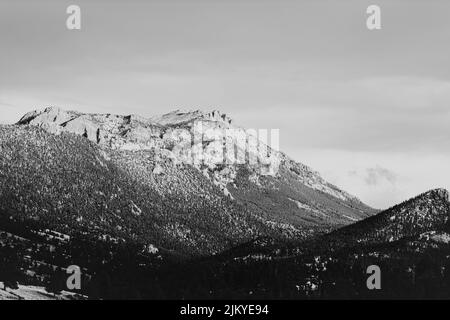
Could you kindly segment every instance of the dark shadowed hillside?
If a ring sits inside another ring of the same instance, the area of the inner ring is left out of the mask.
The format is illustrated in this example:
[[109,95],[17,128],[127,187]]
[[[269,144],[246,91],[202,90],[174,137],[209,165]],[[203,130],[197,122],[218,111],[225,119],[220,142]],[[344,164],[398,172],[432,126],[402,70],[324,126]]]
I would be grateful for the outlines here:
[[[215,279],[206,284],[203,291],[197,288],[196,293],[201,292],[200,297],[213,296],[219,298],[239,297],[243,299],[349,299],[418,299],[431,298],[448,299],[448,291],[450,287],[450,227],[448,223],[450,214],[447,190],[437,189],[425,193],[367,219],[311,240],[307,240],[298,246],[294,245],[275,243],[269,239],[262,238],[229,250],[219,257],[191,266],[189,270],[203,270],[207,275],[206,279]],[[373,264],[381,268],[381,290],[369,290],[366,283],[368,277],[367,268]],[[179,277],[178,281],[194,286],[198,279],[193,272],[185,281]]]
[[369,218],[331,233],[330,237],[337,241],[342,241],[346,243],[354,243],[363,244],[393,242],[403,238],[416,236],[429,231],[438,231],[444,229],[447,225],[450,218],[450,211],[449,194],[447,190],[441,189],[436,189],[422,194],[412,199],[406,201]]

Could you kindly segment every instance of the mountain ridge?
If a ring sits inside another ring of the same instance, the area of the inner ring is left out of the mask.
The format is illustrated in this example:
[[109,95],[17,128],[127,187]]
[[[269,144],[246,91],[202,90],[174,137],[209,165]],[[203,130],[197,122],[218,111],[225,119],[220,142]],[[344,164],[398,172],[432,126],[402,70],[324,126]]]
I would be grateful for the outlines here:
[[[62,225],[80,224],[121,237],[129,235],[160,248],[196,254],[212,254],[261,236],[298,241],[318,232],[322,233],[370,216],[375,211],[344,191],[325,181],[318,173],[269,146],[267,153],[251,150],[246,153],[246,161],[252,155],[258,160],[254,163],[232,163],[215,161],[215,155],[229,142],[226,137],[217,138],[215,134],[231,131],[234,136],[248,137],[244,129],[235,127],[229,117],[217,111],[208,112],[194,111],[190,112],[174,111],[161,116],[146,118],[135,115],[89,114],[52,107],[27,113],[15,125],[3,126],[0,131],[0,157],[15,160],[0,162],[0,171],[14,188],[16,202],[3,201],[3,210],[12,214],[48,220],[52,217]],[[198,121],[205,130],[198,145],[190,139],[197,134]],[[186,155],[200,155],[201,162],[197,163],[186,161]],[[28,185],[22,177],[24,173],[34,180],[33,185]],[[0,193],[0,199],[10,196],[10,191],[3,189]],[[235,150],[246,147],[233,141]],[[70,193],[69,188],[78,188],[76,193]],[[129,190],[127,197],[123,190]]]
[[450,220],[450,212],[449,191],[443,188],[436,188],[418,195],[368,218],[330,233],[331,238],[343,239],[347,242],[368,243],[387,242],[391,242],[399,240],[403,238],[418,236],[426,232],[443,230],[447,227]]
[[[377,212],[337,187],[327,182],[316,172],[277,150],[270,150],[265,154],[254,153],[258,161],[254,163],[220,163],[214,161],[214,150],[223,146],[213,132],[235,128],[228,117],[216,112],[209,113],[176,111],[149,119],[135,115],[87,114],[52,108],[28,113],[15,125],[0,126],[0,260],[5,262],[13,276],[28,284],[37,284],[51,290],[57,286],[58,276],[68,264],[79,264],[87,274],[93,276],[82,293],[91,297],[134,297],[136,291],[146,297],[201,298],[225,297],[264,298],[374,296],[365,287],[366,265],[377,264],[383,268],[384,290],[380,296],[401,292],[401,297],[410,294],[403,284],[410,286],[420,295],[420,287],[409,276],[436,264],[423,283],[431,279],[440,294],[447,291],[439,287],[450,252],[450,214],[449,191],[440,188],[428,191],[381,212]],[[201,145],[206,155],[199,163],[185,161],[183,153],[197,152],[196,145],[186,137],[195,135],[198,120],[210,131]],[[104,277],[110,277],[114,286],[102,287]],[[389,287],[401,272],[402,285]],[[274,164],[279,166],[275,171],[267,170]],[[47,266],[35,267],[43,260]]]
[[[177,143],[181,145],[183,150],[179,153],[196,151],[187,149],[193,149],[189,144],[193,141],[184,141],[183,132],[173,131],[171,127],[181,127],[191,123],[191,131],[195,129],[192,123],[197,120],[203,120],[213,123],[212,127],[206,127],[205,132],[209,129],[242,129],[232,126],[232,120],[227,115],[216,110],[209,112],[204,112],[199,110],[189,111],[182,111],[178,110],[158,116],[147,118],[134,115],[125,116],[109,114],[87,114],[74,111],[68,111],[55,107],[48,107],[43,110],[29,112],[20,119],[17,124],[22,125],[31,125],[40,126],[52,133],[58,134],[63,131],[70,132],[81,135],[98,144],[107,146],[114,149],[137,150],[146,150],[152,148],[162,148],[172,151],[169,147],[170,144]],[[307,182],[308,178],[306,176],[303,182],[314,188],[315,184],[320,185],[321,190],[344,200],[360,200],[355,197],[324,181],[320,174],[309,167],[294,161],[278,150],[273,150],[269,147],[271,154],[268,161],[274,160],[268,166],[278,166],[281,161],[287,162],[294,172],[306,173],[309,178],[318,181]],[[208,143],[207,148],[203,148],[206,154],[212,153],[217,151],[213,143]],[[206,133],[203,139],[215,139]],[[166,127],[166,131],[162,131],[161,127]],[[236,143],[238,149],[243,147]],[[258,161],[262,158],[258,153]],[[210,161],[207,165],[211,165]]]

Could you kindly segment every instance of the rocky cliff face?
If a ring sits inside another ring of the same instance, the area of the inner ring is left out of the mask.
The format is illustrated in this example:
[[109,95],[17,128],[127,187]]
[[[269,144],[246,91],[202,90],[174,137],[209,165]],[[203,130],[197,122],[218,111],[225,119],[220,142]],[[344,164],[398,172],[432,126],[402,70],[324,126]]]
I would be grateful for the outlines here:
[[[124,116],[115,115],[85,114],[51,107],[40,111],[34,111],[25,115],[17,124],[39,126],[52,133],[70,132],[85,137],[101,146],[116,150],[138,151],[143,150],[155,150],[161,158],[170,158],[173,162],[191,164],[211,175],[215,178],[215,182],[221,185],[235,181],[229,177],[236,175],[236,167],[243,164],[248,166],[259,175],[265,175],[276,176],[281,165],[295,173],[300,182],[309,187],[346,201],[357,201],[356,198],[326,182],[319,174],[304,165],[297,163],[284,154],[269,146],[267,140],[262,142],[269,134],[260,134],[233,126],[232,121],[228,116],[217,111],[205,113],[198,110],[190,112],[178,110],[164,115],[148,119],[134,115]],[[274,135],[273,139],[279,138]]]

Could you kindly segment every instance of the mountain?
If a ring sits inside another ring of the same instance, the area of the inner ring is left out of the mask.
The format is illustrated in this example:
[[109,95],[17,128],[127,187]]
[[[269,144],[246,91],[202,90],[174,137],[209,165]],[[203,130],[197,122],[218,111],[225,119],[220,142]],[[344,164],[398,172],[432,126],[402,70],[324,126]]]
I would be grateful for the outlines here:
[[[117,297],[138,290],[131,284],[140,282],[139,292],[158,297],[150,288],[161,283],[172,264],[198,257],[211,257],[255,239],[267,238],[276,243],[294,243],[371,215],[376,212],[354,197],[327,182],[317,173],[270,146],[265,137],[235,126],[229,117],[219,112],[177,111],[147,119],[136,115],[86,114],[54,108],[27,113],[16,125],[0,125],[0,264],[4,267],[0,272],[0,280],[19,279],[20,283],[55,290],[67,265],[82,265],[89,288],[77,293],[84,295]],[[101,286],[113,272],[116,291]]]
[[[54,135],[35,127],[7,126],[0,128],[1,149],[0,164],[0,216],[10,219],[40,222],[42,229],[49,228],[68,235],[81,230],[99,238],[109,236],[119,239],[132,239],[142,243],[187,254],[213,253],[236,242],[248,240],[260,233],[268,234],[272,231],[256,218],[248,209],[226,197],[199,171],[189,167],[182,167],[177,171],[181,176],[153,177],[153,183],[144,182],[146,171],[141,172],[142,179],[132,175],[106,153],[83,137],[70,134]],[[152,165],[152,152],[138,159]],[[186,185],[181,195],[176,186],[184,181]],[[166,190],[157,189],[159,180]],[[126,153],[119,159],[126,161]]]
[[394,242],[406,238],[417,237],[428,232],[439,232],[447,228],[450,217],[450,211],[449,192],[444,189],[436,189],[424,193],[414,198],[408,200],[369,218],[333,232],[329,236],[335,241],[341,241],[352,244],[357,243],[361,245],[365,244],[384,243]]
[[[190,267],[183,275],[187,280],[183,280],[180,276],[176,279],[188,287],[199,281],[196,272],[209,279],[214,279],[215,283],[209,283],[200,297],[255,299],[430,299],[448,299],[450,287],[450,204],[448,191],[443,189],[434,189],[361,221],[295,245],[276,243],[265,237],[233,248],[220,255]],[[369,275],[367,267],[377,265],[381,271],[381,290],[369,290],[366,284]]]
[[[209,189],[218,191],[234,203],[245,206],[267,227],[290,236],[305,236],[313,230],[327,230],[348,224],[369,216],[376,212],[356,198],[327,182],[316,172],[304,165],[294,161],[283,153],[273,149],[265,143],[259,143],[266,148],[248,148],[252,134],[241,128],[236,127],[228,116],[217,111],[206,113],[199,111],[177,111],[147,119],[136,115],[122,116],[107,114],[84,114],[52,107],[41,111],[35,111],[27,114],[18,122],[19,126],[29,125],[41,127],[48,132],[58,135],[63,132],[73,133],[88,139],[110,158],[116,165],[135,179],[148,186],[163,198],[170,196],[189,206],[194,200],[212,192],[197,188],[207,183]],[[265,138],[258,135],[256,141]],[[207,179],[199,178],[199,173]]]
[[[279,151],[271,137],[236,127],[231,119],[221,112],[177,111],[149,118],[134,115],[86,114],[54,108],[27,113],[17,124],[0,126],[0,279],[4,284],[0,298],[11,299],[28,296],[76,299],[94,298],[115,299],[139,297],[148,299],[239,298],[283,299],[302,298],[387,298],[447,297],[450,286],[450,207],[448,190],[435,189],[381,212],[371,209],[356,198],[326,181],[316,172]],[[65,288],[60,284],[68,265],[81,266],[83,289],[54,295]],[[368,292],[366,267],[374,263],[382,269],[383,291]]]

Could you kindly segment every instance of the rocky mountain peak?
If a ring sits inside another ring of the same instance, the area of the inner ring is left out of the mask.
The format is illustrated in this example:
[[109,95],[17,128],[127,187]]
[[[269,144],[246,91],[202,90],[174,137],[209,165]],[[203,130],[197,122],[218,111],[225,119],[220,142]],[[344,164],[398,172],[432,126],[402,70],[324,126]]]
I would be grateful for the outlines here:
[[428,194],[432,195],[436,197],[441,198],[447,202],[449,202],[450,200],[449,191],[443,188],[439,188],[432,190],[427,193]]
[[68,132],[83,136],[100,145],[115,149],[138,150],[145,150],[153,148],[172,150],[172,146],[176,145],[179,147],[188,148],[192,145],[190,140],[196,123],[203,123],[202,128],[218,131],[231,127],[231,119],[219,111],[204,112],[199,110],[191,111],[176,110],[172,112],[158,116],[147,118],[137,115],[90,114],[64,110],[57,107],[47,107],[46,109],[29,112],[18,121],[18,125],[30,125],[42,127],[47,131],[56,134]]
[[177,110],[161,115],[150,118],[154,122],[164,126],[173,126],[191,123],[195,121],[210,121],[222,123],[230,125],[232,124],[232,120],[227,115],[223,113],[218,110],[214,110],[209,112],[205,112],[200,110],[185,110],[177,109]]
[[27,124],[49,124],[54,123],[61,124],[65,122],[74,117],[76,117],[77,113],[70,111],[66,111],[57,107],[52,106],[50,107],[46,107],[45,109],[32,111],[24,115],[17,123],[22,125]]
[[325,181],[319,174],[308,167],[294,161],[278,150],[272,148],[258,136],[256,140],[258,147],[250,147],[250,140],[256,138],[244,129],[233,126],[232,121],[225,113],[215,110],[209,112],[177,110],[158,116],[147,118],[136,115],[90,114],[64,110],[56,107],[50,107],[43,110],[30,112],[21,118],[18,124],[38,126],[49,132],[57,135],[66,132],[82,136],[110,151],[141,152],[151,151],[159,165],[155,171],[159,174],[165,173],[161,169],[165,163],[182,164],[190,164],[212,179],[215,185],[228,194],[227,186],[236,182],[238,170],[243,167],[249,170],[250,178],[256,185],[260,185],[260,178],[269,176],[281,179],[279,169],[296,181],[310,188],[344,201],[359,202],[359,200]]
[[449,193],[447,189],[441,188],[436,188],[423,193],[411,199],[404,202],[404,204],[408,204],[410,207],[414,207],[415,209],[427,206],[428,207],[434,207],[444,205],[449,202]]
[[229,124],[232,124],[232,119],[227,116],[226,114],[222,113],[218,110],[213,110],[213,111],[206,113],[203,116],[203,118],[209,120],[214,121],[218,121],[225,122]]

